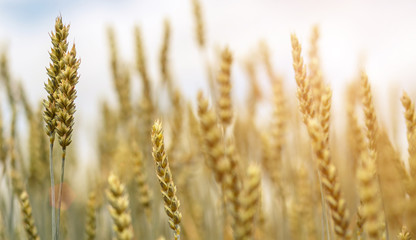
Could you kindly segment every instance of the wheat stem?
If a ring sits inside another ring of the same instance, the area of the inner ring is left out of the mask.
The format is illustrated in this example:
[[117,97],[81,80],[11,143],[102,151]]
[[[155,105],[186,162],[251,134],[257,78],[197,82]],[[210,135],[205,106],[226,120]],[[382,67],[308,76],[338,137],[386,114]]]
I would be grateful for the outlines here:
[[60,227],[60,212],[61,208],[62,192],[62,186],[64,178],[64,169],[66,154],[66,150],[64,147],[63,151],[62,158],[61,172],[59,188],[58,203],[57,223],[56,228],[56,235],[55,240],[57,240],[59,239]]
[[53,165],[53,145],[54,139],[52,136],[50,141],[49,158],[50,173],[51,191],[51,203],[52,209],[51,213],[52,225],[52,238],[53,240],[56,232],[56,225],[55,220],[56,216],[55,209],[55,189]]

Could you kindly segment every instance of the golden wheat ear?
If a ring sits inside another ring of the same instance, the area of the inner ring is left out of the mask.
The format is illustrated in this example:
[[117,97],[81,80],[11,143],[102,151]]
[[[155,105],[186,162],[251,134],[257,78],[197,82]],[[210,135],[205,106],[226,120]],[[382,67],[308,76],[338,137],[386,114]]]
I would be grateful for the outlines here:
[[96,193],[93,191],[89,193],[89,195],[87,205],[87,213],[85,231],[86,236],[85,239],[90,240],[94,240],[96,236],[96,222],[97,208]]
[[253,235],[254,226],[256,217],[259,209],[260,204],[259,204],[261,192],[261,172],[259,167],[255,165],[250,165],[247,170],[247,180],[243,188],[243,192],[240,198],[240,204],[241,206],[239,210],[236,225],[235,239],[240,240],[247,239],[251,239]]
[[217,77],[218,87],[219,92],[218,107],[218,111],[219,119],[225,130],[231,123],[233,115],[231,93],[231,66],[233,58],[231,53],[227,47],[221,52],[221,60],[220,71]]
[[217,120],[215,112],[211,107],[210,109],[208,101],[200,91],[198,97],[198,115],[200,119],[200,123],[201,131],[203,137],[204,143],[204,151],[206,152],[207,160],[207,164],[209,168],[211,168],[215,176],[216,181],[225,189],[226,185],[225,176],[229,175],[230,163],[229,159],[225,157],[225,153],[222,140],[222,136],[220,128],[217,125]]
[[397,236],[397,240],[412,240],[412,237],[409,231],[408,231],[406,226],[403,226],[401,231]]
[[151,214],[152,193],[150,190],[147,180],[147,176],[145,167],[143,154],[139,149],[138,143],[134,141],[132,144],[132,149],[134,168],[133,170],[135,175],[135,182],[137,183],[139,195],[138,198],[139,202],[142,206],[146,215],[147,218],[150,222]]
[[198,45],[200,48],[204,48],[205,46],[205,30],[203,18],[202,16],[201,5],[199,0],[191,0],[192,2],[193,11],[195,23],[196,40],[197,40]]
[[409,164],[410,172],[413,179],[416,179],[416,133],[416,121],[415,108],[414,103],[407,94],[406,92],[403,92],[403,97],[402,95],[401,101],[405,111],[404,114],[406,121],[407,132],[408,146],[408,150],[409,156],[408,160]]
[[339,238],[344,239],[348,237],[349,216],[346,204],[346,202],[341,193],[341,189],[336,168],[332,161],[329,149],[329,144],[325,142],[324,133],[320,123],[315,119],[307,119],[307,128],[312,142],[312,146],[318,165],[318,172],[319,170],[321,184],[326,202],[330,209],[332,219],[334,223],[334,232]]
[[306,123],[307,119],[314,117],[314,110],[313,112],[311,89],[310,89],[308,80],[306,77],[306,68],[304,64],[303,58],[301,55],[302,48],[296,35],[292,33],[291,37],[292,51],[293,64],[293,68],[295,73],[295,79],[298,87],[297,92],[297,97],[299,102],[300,110],[303,116],[303,122]]
[[25,228],[28,239],[33,240],[40,240],[40,238],[38,234],[32,214],[32,208],[29,201],[29,197],[26,191],[24,190],[23,190],[19,197],[20,200],[21,210],[23,218],[24,228]]
[[382,221],[381,210],[382,212],[381,197],[379,192],[378,183],[376,177],[375,154],[371,154],[365,155],[364,153],[361,157],[361,165],[357,172],[357,176],[359,183],[360,188],[359,191],[360,200],[362,203],[362,209],[360,210],[360,214],[364,220],[364,229],[368,235],[369,239],[380,239],[382,234]]
[[133,229],[131,223],[131,218],[129,208],[129,201],[124,184],[122,184],[117,176],[111,173],[108,179],[108,188],[106,192],[107,199],[110,205],[108,207],[111,216],[113,220],[113,229],[118,240],[129,240],[133,239]]
[[180,224],[182,216],[179,210],[180,203],[176,195],[176,186],[172,179],[172,175],[170,170],[169,163],[167,155],[165,151],[163,130],[161,122],[157,120],[154,124],[152,128],[152,132],[151,137],[153,147],[153,151],[152,155],[156,165],[156,174],[158,178],[160,184],[161,192],[163,196],[164,204],[165,211],[169,218],[169,224],[171,229],[175,231],[174,233],[175,239],[180,239]]

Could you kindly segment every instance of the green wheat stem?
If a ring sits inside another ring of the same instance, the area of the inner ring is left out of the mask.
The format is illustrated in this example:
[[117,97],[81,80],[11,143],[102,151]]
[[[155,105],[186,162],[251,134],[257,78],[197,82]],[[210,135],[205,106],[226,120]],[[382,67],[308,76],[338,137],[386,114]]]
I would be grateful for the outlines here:
[[60,227],[60,212],[61,208],[62,192],[62,187],[64,179],[64,169],[66,154],[66,150],[67,149],[63,148],[62,159],[61,172],[59,188],[58,203],[57,223],[56,228],[56,238],[54,239],[58,240],[59,239]]
[[52,227],[52,238],[50,239],[54,239],[56,227],[55,218],[56,218],[55,209],[55,187],[54,180],[53,161],[53,151],[54,139],[52,136],[50,139],[49,158],[50,173],[51,191],[51,203],[52,209],[51,213]]

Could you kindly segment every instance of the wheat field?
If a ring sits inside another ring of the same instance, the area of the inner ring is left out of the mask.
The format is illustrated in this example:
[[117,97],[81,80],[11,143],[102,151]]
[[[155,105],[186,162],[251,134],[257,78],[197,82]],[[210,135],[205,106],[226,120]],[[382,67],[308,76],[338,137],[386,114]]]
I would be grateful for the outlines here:
[[[80,162],[76,149],[77,111],[77,83],[88,80],[78,73],[83,64],[71,35],[71,27],[63,15],[57,17],[50,30],[50,61],[45,71],[43,97],[36,105],[28,101],[26,86],[17,80],[9,65],[9,56],[3,51],[0,60],[0,84],[6,94],[5,101],[0,103],[10,117],[0,116],[0,239],[84,239],[155,240],[170,239],[279,240],[358,239],[378,240],[385,239],[410,240],[416,233],[416,119],[414,97],[402,89],[395,101],[401,101],[401,109],[376,108],[378,102],[372,82],[377,80],[368,75],[364,66],[356,70],[360,73],[345,88],[343,95],[342,117],[334,117],[333,90],[323,71],[320,53],[320,27],[312,24],[309,41],[301,42],[295,33],[284,37],[290,38],[292,59],[286,59],[293,67],[293,78],[284,78],[276,69],[268,42],[261,41],[247,59],[237,59],[231,45],[217,48],[214,57],[210,57],[203,8],[199,0],[191,0],[195,48],[200,52],[201,61],[193,63],[204,70],[206,88],[194,90],[196,98],[187,98],[172,69],[171,38],[172,24],[167,18],[161,27],[163,36],[158,54],[158,77],[149,72],[148,52],[141,27],[137,26],[131,31],[134,41],[135,65],[126,65],[120,53],[116,29],[107,27],[108,61],[117,103],[101,102],[95,128],[89,131],[97,137],[91,146],[97,153],[98,161],[87,169]],[[234,97],[239,80],[233,73],[236,68],[242,68],[248,80],[248,89],[242,101]],[[379,110],[388,111],[394,126],[385,123]],[[399,124],[406,127],[405,139],[398,139]],[[259,82],[259,72],[263,72],[268,80],[266,87]],[[141,90],[133,88],[136,77]]]

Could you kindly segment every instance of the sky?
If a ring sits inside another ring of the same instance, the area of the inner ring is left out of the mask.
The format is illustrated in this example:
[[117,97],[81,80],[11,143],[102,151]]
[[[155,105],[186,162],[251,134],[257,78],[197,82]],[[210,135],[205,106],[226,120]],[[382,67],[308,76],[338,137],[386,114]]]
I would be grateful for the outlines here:
[[[317,0],[313,1],[299,0],[284,1],[280,0],[201,0],[203,15],[206,24],[208,47],[210,52],[228,45],[234,55],[235,61],[233,80],[237,92],[244,92],[247,86],[241,63],[256,49],[260,40],[265,40],[270,47],[275,70],[286,78],[289,86],[294,84],[291,53],[290,34],[297,33],[306,55],[312,26],[318,24],[321,32],[320,51],[325,80],[331,84],[335,96],[341,96],[347,83],[357,76],[360,63],[366,69],[379,101],[379,108],[386,106],[391,89],[405,89],[412,98],[416,98],[414,81],[416,77],[416,1],[407,0],[387,1],[371,1],[355,0],[345,1]],[[93,1],[0,0],[0,49],[7,50],[14,78],[23,82],[29,98],[34,107],[46,94],[42,85],[47,79],[45,67],[50,63],[48,52],[51,46],[49,35],[53,28],[56,16],[62,15],[64,23],[70,23],[69,42],[75,42],[81,62],[76,115],[77,143],[81,150],[81,159],[95,155],[93,151],[99,113],[98,104],[105,99],[115,103],[116,98],[109,68],[109,52],[106,32],[108,25],[114,28],[122,59],[129,65],[135,64],[133,27],[137,24],[142,30],[151,76],[156,80],[160,78],[157,65],[163,30],[163,20],[168,17],[172,25],[171,66],[175,79],[189,98],[195,99],[196,90],[204,87],[205,73],[201,56],[195,43],[194,24],[190,0],[109,0]]]

